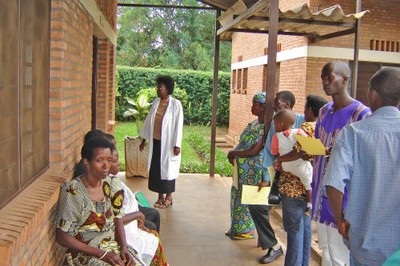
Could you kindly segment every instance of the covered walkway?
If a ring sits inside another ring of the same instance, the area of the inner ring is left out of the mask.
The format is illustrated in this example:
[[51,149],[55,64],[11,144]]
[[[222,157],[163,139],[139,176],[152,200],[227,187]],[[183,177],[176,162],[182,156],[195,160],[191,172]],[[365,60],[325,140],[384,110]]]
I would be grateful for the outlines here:
[[[230,223],[229,212],[229,197],[231,182],[231,178],[222,178],[218,176],[211,178],[205,174],[181,174],[176,184],[176,192],[173,196],[174,201],[171,209],[160,210],[161,220],[161,237],[168,262],[172,266],[240,266],[252,266],[259,265],[257,259],[266,253],[258,248],[256,239],[250,240],[232,241],[224,235],[224,231],[228,229]],[[155,202],[157,195],[147,189],[147,178],[131,178],[125,179],[123,172],[119,177],[134,191],[142,191],[151,204]],[[276,231],[278,240],[286,251],[285,241],[286,236],[282,226],[273,218],[271,222]],[[284,265],[283,255],[275,262],[269,265]],[[320,265],[314,259],[309,265]]]

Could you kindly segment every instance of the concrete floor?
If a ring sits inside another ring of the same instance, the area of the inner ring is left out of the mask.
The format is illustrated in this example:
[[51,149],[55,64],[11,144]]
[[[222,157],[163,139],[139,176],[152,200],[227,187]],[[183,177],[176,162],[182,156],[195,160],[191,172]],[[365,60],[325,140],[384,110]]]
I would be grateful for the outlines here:
[[[257,247],[257,239],[233,241],[223,234],[230,226],[229,205],[229,196],[232,179],[219,177],[211,178],[207,175],[191,174],[181,174],[176,183],[176,191],[173,195],[173,208],[160,210],[161,220],[161,238],[169,266],[240,266],[251,266],[259,265],[257,259],[266,253]],[[126,178],[122,172],[119,177],[134,191],[142,191],[152,206],[157,198],[157,194],[147,190],[147,178]],[[271,223],[275,230],[278,239],[285,251],[286,247],[286,235],[281,225],[276,219],[272,219]],[[284,256],[281,257],[269,265],[284,265]],[[309,265],[320,265],[314,259]]]

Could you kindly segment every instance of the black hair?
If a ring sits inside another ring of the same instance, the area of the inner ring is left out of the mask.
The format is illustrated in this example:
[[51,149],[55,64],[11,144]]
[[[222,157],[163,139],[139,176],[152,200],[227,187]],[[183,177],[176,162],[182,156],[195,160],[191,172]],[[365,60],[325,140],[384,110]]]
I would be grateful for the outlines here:
[[376,91],[382,101],[384,105],[395,106],[399,106],[400,96],[400,69],[393,67],[383,67],[373,75],[369,82],[369,89]]
[[306,103],[305,107],[308,109],[309,108],[311,108],[312,111],[314,116],[317,117],[318,117],[320,108],[324,106],[324,105],[328,103],[328,101],[324,98],[320,96],[316,95],[308,95],[306,99]]
[[295,122],[296,118],[294,112],[288,109],[281,109],[283,110],[279,110],[273,117],[273,120],[279,121],[284,123],[288,126],[290,126]]
[[93,159],[94,151],[96,148],[109,148],[111,152],[114,148],[114,145],[104,138],[100,137],[94,137],[96,138],[91,138],[86,142],[84,144],[81,150],[81,153],[82,159],[86,159],[89,161],[91,161]]
[[290,107],[293,108],[295,104],[295,97],[293,93],[289,91],[285,90],[286,91],[280,91],[275,95],[277,96],[284,102],[288,102],[290,103]]
[[167,90],[169,95],[173,94],[174,90],[174,80],[169,76],[158,76],[156,81],[157,83],[157,85],[164,84]]
[[115,141],[115,137],[111,134],[107,133],[104,133],[103,138],[104,138],[110,142],[113,143],[111,142]]
[[91,130],[86,133],[84,137],[84,143],[86,143],[90,138],[99,137],[103,137],[101,136],[105,133],[103,131],[98,129],[93,129],[95,130]]

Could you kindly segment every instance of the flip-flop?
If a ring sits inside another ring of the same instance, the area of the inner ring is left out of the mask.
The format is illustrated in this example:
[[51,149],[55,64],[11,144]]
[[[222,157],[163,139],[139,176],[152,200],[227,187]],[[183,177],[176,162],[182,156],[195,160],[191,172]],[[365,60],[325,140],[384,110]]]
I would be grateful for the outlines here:
[[[165,200],[163,204],[163,207],[161,208],[171,208],[173,204],[173,201],[172,200]],[[169,203],[166,202],[168,201]]]
[[157,201],[156,203],[155,201],[154,207],[157,208],[162,208],[164,204],[163,202]]
[[254,239],[256,237],[255,234],[240,234],[236,235],[232,238],[235,240],[241,240]]

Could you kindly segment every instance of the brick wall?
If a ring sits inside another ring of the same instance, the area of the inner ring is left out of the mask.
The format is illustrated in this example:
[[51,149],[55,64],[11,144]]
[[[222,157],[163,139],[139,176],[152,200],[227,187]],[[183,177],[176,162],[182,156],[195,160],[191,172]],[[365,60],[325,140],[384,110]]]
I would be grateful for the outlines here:
[[115,52],[115,48],[110,41],[105,38],[99,38],[98,43],[98,57],[97,80],[96,99],[97,97],[96,107],[97,111],[96,118],[96,128],[112,133],[114,132],[115,106],[115,57],[114,59]]
[[304,73],[307,68],[307,58],[299,58],[295,59],[286,61],[280,63],[279,90],[289,90],[294,94],[296,101],[293,111],[297,113],[303,113],[304,109],[306,94],[305,96],[306,80],[306,76]]
[[[398,12],[400,9],[400,2],[387,0],[380,1],[370,0],[363,0],[361,10],[369,10],[370,12],[364,15],[361,21],[360,42],[360,49],[370,49],[370,40],[381,40],[400,41],[400,30],[399,26],[400,20],[400,16],[398,16]],[[332,0],[325,1],[320,0],[316,1],[311,1],[311,7],[313,11],[318,11],[318,6],[322,9],[339,3],[346,14],[355,12],[356,8],[356,0],[347,1],[341,0],[342,1]],[[354,45],[354,34],[319,42],[312,45],[321,46],[347,47],[352,48]]]
[[[293,92],[296,98],[295,112],[303,112],[305,97],[310,94],[315,94],[326,97],[322,89],[320,77],[322,66],[333,59],[328,58],[299,58],[281,62],[279,64],[279,90],[289,90]],[[400,17],[397,12],[400,11],[400,2],[387,0],[380,1],[368,0],[362,0],[362,10],[371,10],[362,18],[360,38],[360,49],[370,50],[370,39],[383,40],[392,42],[396,42],[400,41]],[[265,75],[261,66],[248,68],[248,86],[247,95],[237,95],[231,92],[231,104],[229,128],[229,137],[237,143],[238,137],[246,125],[254,118],[250,113],[251,99],[255,92],[261,91],[263,85],[262,81]],[[268,37],[264,34],[234,33],[232,41],[232,63],[243,61],[263,56],[267,47]],[[278,36],[278,43],[282,51],[302,46],[321,46],[353,48],[354,44],[354,35],[343,36],[345,37],[334,38],[316,43],[311,43],[304,37],[282,36]],[[345,14],[354,13],[356,8],[356,0],[347,1],[341,0],[313,0],[309,1],[301,0],[284,0],[279,2],[281,10],[290,9],[305,4],[309,4],[312,11],[313,12],[338,4],[341,6]],[[365,94],[365,87],[364,90],[359,92]]]
[[111,44],[109,51],[109,83],[108,87],[109,93],[108,101],[109,99],[108,110],[108,120],[107,131],[112,134],[114,133],[115,123],[115,106],[116,84],[116,67],[115,69],[116,63],[116,48],[115,46]]
[[18,253],[18,256],[13,259],[12,265],[61,265],[63,261],[64,248],[63,248],[55,242],[55,231],[56,229],[53,223],[54,217],[54,213],[55,207],[50,211],[53,215],[43,217],[44,223],[39,226],[34,234],[22,248]]
[[90,18],[82,7],[78,1],[52,1],[50,58],[50,161],[52,165],[58,168],[62,171],[71,171],[80,153],[80,143],[82,143],[83,135],[90,129],[91,119],[92,64],[93,36],[93,25]]
[[[229,130],[229,135],[234,138],[233,142],[237,142],[239,135],[247,125],[250,122],[257,118],[251,113],[252,97],[257,93],[261,91],[261,86],[257,87],[254,87],[249,84],[249,88],[246,94],[231,93],[230,116],[229,121],[235,121],[230,123]],[[263,70],[259,68],[250,68],[249,71],[249,78],[253,76],[257,76]],[[238,116],[241,119],[237,119]]]

